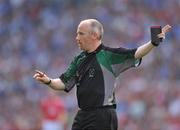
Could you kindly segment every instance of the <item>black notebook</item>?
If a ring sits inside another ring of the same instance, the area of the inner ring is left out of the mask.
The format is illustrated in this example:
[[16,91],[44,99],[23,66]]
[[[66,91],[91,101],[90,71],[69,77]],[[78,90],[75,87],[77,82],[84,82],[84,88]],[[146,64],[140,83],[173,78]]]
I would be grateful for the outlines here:
[[156,44],[160,44],[158,43],[162,42],[162,38],[159,38],[158,35],[159,34],[163,31],[162,30],[161,26],[151,26],[151,42]]

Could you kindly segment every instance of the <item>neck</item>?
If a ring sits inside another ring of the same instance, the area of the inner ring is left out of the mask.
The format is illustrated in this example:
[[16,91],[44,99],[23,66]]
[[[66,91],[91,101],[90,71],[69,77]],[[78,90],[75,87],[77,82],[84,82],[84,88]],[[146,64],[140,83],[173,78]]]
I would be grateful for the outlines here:
[[98,43],[92,44],[94,45],[90,48],[92,49],[90,49],[86,52],[90,53],[94,51],[101,45],[101,41],[96,42]]

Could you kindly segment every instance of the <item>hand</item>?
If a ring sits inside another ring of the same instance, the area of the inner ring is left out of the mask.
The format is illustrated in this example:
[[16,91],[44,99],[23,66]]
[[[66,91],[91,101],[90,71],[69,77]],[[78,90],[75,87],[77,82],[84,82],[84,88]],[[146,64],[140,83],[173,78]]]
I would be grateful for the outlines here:
[[165,39],[165,34],[170,31],[172,27],[169,25],[167,25],[162,28],[162,33],[158,34],[158,37],[161,38]]
[[35,73],[33,77],[35,79],[38,81],[42,82],[40,83],[48,84],[50,82],[50,78],[44,73],[38,70],[35,70]]

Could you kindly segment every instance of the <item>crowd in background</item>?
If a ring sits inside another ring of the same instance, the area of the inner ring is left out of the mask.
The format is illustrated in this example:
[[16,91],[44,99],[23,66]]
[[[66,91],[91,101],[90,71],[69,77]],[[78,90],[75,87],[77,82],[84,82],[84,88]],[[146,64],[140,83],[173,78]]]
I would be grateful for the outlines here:
[[[77,27],[80,21],[87,18],[96,18],[104,25],[105,35],[104,34],[103,44],[113,47],[118,47],[135,48],[150,40],[150,26],[155,25],[164,25],[169,24],[172,26],[172,30],[166,37],[165,41],[158,47],[149,54],[143,58],[141,66],[135,69],[131,69],[120,75],[116,82],[116,88],[117,110],[119,121],[119,130],[180,130],[180,59],[177,57],[180,57],[180,17],[178,13],[180,12],[180,0],[0,0],[0,130],[41,130],[41,126],[43,118],[40,102],[46,97],[50,89],[44,85],[38,83],[32,78],[35,68],[45,72],[52,78],[58,77],[68,66],[73,57],[80,52],[75,41]],[[78,109],[75,93],[77,89],[73,89],[70,93],[60,92],[57,93],[58,97],[62,99],[67,112],[66,116],[66,130],[70,130],[74,115]]]

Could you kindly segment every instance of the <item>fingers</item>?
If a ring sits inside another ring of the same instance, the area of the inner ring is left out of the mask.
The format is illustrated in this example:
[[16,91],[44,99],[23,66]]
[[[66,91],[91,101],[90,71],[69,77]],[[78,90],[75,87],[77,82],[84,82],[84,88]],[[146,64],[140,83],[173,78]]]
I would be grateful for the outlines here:
[[161,38],[165,39],[165,34],[170,31],[172,27],[169,25],[167,25],[162,28],[162,33],[158,34],[158,37]]
[[38,78],[41,78],[46,76],[44,73],[38,70],[35,70],[35,73],[33,77],[34,78],[38,80]]
[[159,36],[157,37],[165,39],[165,33],[161,33],[157,35]]
[[172,27],[169,25],[167,25],[162,28],[162,33],[166,33],[170,31]]
[[35,78],[35,80],[38,76],[38,74],[34,74],[33,78]]
[[35,70],[36,74],[40,74],[38,75],[42,77],[44,76],[44,73],[38,70]]
[[36,80],[41,82],[42,83],[47,83],[49,81],[49,77],[46,77],[48,76],[44,73],[38,70],[35,70],[35,74],[33,76],[34,80],[35,78]]

